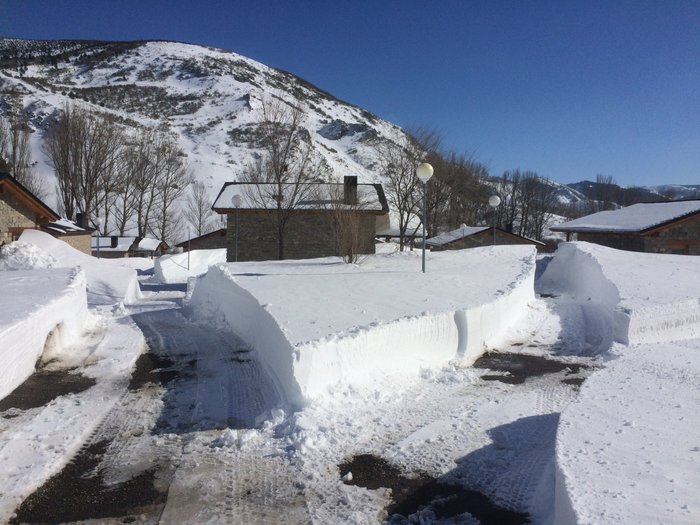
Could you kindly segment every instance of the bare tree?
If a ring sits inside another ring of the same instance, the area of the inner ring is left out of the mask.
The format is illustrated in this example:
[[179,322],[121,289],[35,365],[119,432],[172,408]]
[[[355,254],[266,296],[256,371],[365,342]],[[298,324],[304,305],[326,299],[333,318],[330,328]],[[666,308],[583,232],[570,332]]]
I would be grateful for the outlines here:
[[152,155],[152,165],[154,173],[155,220],[151,230],[155,236],[162,240],[170,240],[171,232],[181,223],[181,215],[173,210],[171,206],[184,192],[188,183],[186,156],[173,137],[159,132]]
[[315,155],[308,130],[303,127],[303,112],[300,108],[292,106],[279,99],[265,98],[262,102],[260,119],[256,126],[258,140],[261,150],[260,156],[249,163],[240,181],[250,183],[246,188],[246,196],[253,205],[267,211],[266,216],[274,225],[277,235],[278,259],[284,259],[284,242],[286,228],[290,220],[296,213],[300,203],[308,199],[312,194],[316,183],[324,180],[328,172],[328,167],[322,159]]
[[21,109],[10,104],[7,115],[0,119],[0,156],[3,160],[9,173],[35,195],[40,199],[44,199],[48,193],[32,168],[31,150],[29,141],[31,130],[27,116]]
[[360,194],[347,194],[342,184],[331,185],[329,204],[331,214],[332,226],[336,242],[336,253],[347,263],[357,263],[360,259],[361,255],[367,253],[366,238],[363,234],[363,216],[361,212],[369,206]]
[[188,195],[184,210],[184,216],[192,227],[198,236],[208,233],[214,229],[214,213],[211,209],[212,203],[208,195],[205,185],[199,182],[195,182],[192,186]]

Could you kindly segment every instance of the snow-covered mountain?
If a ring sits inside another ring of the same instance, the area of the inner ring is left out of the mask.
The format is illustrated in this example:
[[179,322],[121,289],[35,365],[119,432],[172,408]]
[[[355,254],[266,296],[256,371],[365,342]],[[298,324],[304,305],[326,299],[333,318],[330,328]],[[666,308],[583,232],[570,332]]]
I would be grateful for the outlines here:
[[0,39],[0,94],[4,100],[16,95],[31,117],[33,153],[37,172],[50,183],[53,176],[40,148],[47,124],[67,102],[98,112],[109,113],[127,126],[165,127],[175,132],[185,153],[194,178],[205,183],[211,195],[215,195],[225,181],[235,180],[255,151],[255,126],[259,120],[262,97],[276,97],[305,110],[304,126],[309,130],[314,148],[325,160],[337,179],[352,174],[367,182],[375,182],[376,143],[386,140],[396,141],[402,138],[403,130],[363,109],[341,101],[292,74],[272,68],[232,52],[184,43],[157,41],[129,42],[70,41],[43,41]]

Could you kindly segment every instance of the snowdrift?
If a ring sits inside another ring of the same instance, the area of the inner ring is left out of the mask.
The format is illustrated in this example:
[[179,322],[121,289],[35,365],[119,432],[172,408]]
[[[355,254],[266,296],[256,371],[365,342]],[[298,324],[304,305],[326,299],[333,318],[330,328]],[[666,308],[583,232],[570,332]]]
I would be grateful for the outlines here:
[[79,268],[44,269],[39,270],[19,271],[0,271],[0,280],[0,334],[0,399],[6,396],[31,375],[37,362],[44,352],[58,355],[69,345],[76,342],[80,336],[87,314],[85,273]]
[[32,244],[52,256],[56,267],[74,267],[79,266],[84,270],[87,284],[88,304],[112,304],[120,302],[130,303],[135,301],[140,295],[136,271],[132,269],[120,267],[103,260],[95,258],[77,250],[66,243],[47,234],[36,230],[25,230],[20,237],[20,242]]
[[650,254],[623,251],[583,242],[562,243],[538,283],[541,292],[568,294],[580,302],[585,311],[592,313],[597,310],[600,314],[594,317],[599,321],[594,328],[606,341],[600,348],[608,349],[613,341],[628,345],[700,338],[700,268],[697,257],[676,255]]
[[155,260],[154,265],[154,271],[156,279],[160,282],[166,284],[183,283],[187,282],[188,278],[202,275],[208,271],[209,267],[215,264],[226,262],[226,249],[212,249],[210,250],[192,250],[189,254],[189,262],[188,260],[188,252],[170,255],[165,255]]
[[696,495],[700,483],[700,454],[697,441],[697,430],[700,426],[700,414],[696,409],[700,402],[700,361],[698,357],[700,340],[686,343],[643,345],[627,350],[624,355],[587,379],[583,385],[579,397],[562,414],[557,436],[556,506],[554,524],[590,523],[611,524],[644,523],[697,523],[700,515],[700,501]]
[[360,265],[346,265],[336,258],[290,261],[235,263],[215,266],[197,281],[189,303],[193,315],[235,333],[254,349],[277,381],[280,390],[292,404],[302,404],[338,383],[360,385],[380,381],[384,376],[416,373],[422,368],[439,367],[453,359],[469,365],[483,352],[485,345],[497,345],[509,327],[515,323],[534,296],[535,249],[527,246],[498,246],[451,252],[428,253],[427,274],[421,274],[418,253],[404,253],[371,256]]

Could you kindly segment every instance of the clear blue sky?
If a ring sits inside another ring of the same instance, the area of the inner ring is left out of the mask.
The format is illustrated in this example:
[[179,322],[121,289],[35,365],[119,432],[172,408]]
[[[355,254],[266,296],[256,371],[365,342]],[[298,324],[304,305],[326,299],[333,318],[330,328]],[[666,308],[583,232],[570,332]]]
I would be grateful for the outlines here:
[[442,132],[449,147],[468,153],[488,165],[494,175],[511,168],[529,169],[563,183],[595,178],[596,174],[612,175],[622,185],[675,183],[700,184],[700,1],[563,1],[393,1],[371,0],[282,1],[48,0],[0,0],[0,35],[41,39],[79,38],[116,40],[167,39],[220,47],[297,74],[342,99],[365,108],[402,126],[427,125]]

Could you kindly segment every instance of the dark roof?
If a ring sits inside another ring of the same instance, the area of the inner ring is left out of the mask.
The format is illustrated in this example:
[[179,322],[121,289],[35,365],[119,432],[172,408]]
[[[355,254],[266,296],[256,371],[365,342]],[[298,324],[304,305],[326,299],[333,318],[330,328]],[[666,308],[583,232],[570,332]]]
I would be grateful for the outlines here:
[[60,216],[41,200],[37,197],[12,176],[8,173],[0,173],[0,186],[7,185],[15,191],[30,207],[34,208],[36,212],[41,214],[46,217],[47,222],[59,220]]
[[[474,237],[484,235],[493,235],[494,228],[488,226],[482,227],[469,227],[465,226],[464,228],[459,228],[425,240],[427,245],[438,246],[444,246],[468,237]],[[495,228],[500,234],[503,234],[530,242],[536,245],[547,246],[543,242],[533,239],[499,228]]]
[[[253,194],[251,190],[246,190],[246,187],[263,186],[277,186],[273,183],[254,183],[228,182],[223,185],[213,204],[212,209],[219,213],[232,213],[237,210],[255,210],[274,209],[276,205],[271,192],[267,193],[263,196],[267,201],[264,207],[258,202],[257,196]],[[316,187],[318,191],[310,198],[298,201],[297,210],[324,210],[343,203],[338,201],[337,196],[342,194],[344,183],[330,183],[320,182],[310,184]],[[381,184],[357,184],[357,195],[361,205],[357,212],[378,213],[385,213],[390,210]],[[241,198],[240,208],[233,207],[232,198],[238,194]],[[295,187],[293,183],[283,183],[282,189]]]
[[211,237],[220,236],[225,236],[226,232],[226,228],[223,228],[207,233],[194,238],[189,239],[175,245],[176,247],[180,247],[184,248],[188,246],[188,242],[204,239]]

